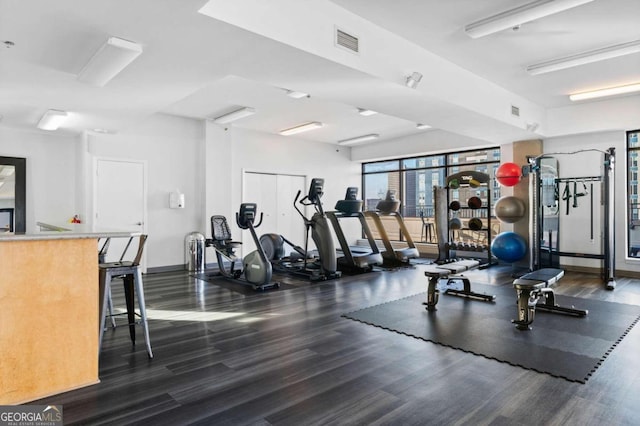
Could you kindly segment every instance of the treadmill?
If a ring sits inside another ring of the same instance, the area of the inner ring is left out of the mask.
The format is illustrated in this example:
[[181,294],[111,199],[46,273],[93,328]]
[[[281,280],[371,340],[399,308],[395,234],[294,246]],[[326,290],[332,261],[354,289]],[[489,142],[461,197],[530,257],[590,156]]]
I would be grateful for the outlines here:
[[[420,255],[418,251],[399,211],[400,207],[400,201],[395,198],[395,190],[388,190],[385,199],[378,202],[375,211],[365,211],[364,216],[370,218],[374,221],[386,250],[382,253],[383,259],[383,266],[395,267],[400,266],[406,266],[410,264],[410,259],[419,258]],[[381,216],[391,216],[395,218],[406,243],[407,247],[394,249],[381,219]]]
[[[383,258],[377,246],[362,210],[363,200],[357,200],[358,188],[354,187],[349,187],[346,192],[345,199],[337,202],[335,207],[336,211],[330,212],[325,212],[332,225],[339,242],[343,255],[338,258],[338,268],[345,272],[360,273],[372,271],[374,265],[381,265],[383,262]],[[346,239],[339,221],[346,218],[357,218],[360,222],[362,228],[369,243],[369,247],[350,247]]]

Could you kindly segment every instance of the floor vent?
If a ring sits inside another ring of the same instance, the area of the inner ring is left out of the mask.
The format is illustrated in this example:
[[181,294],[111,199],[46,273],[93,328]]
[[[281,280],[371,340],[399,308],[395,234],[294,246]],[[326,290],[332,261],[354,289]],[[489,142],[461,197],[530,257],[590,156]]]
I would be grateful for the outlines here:
[[336,28],[335,41],[336,45],[344,48],[356,53],[359,53],[359,39],[356,37],[341,30]]

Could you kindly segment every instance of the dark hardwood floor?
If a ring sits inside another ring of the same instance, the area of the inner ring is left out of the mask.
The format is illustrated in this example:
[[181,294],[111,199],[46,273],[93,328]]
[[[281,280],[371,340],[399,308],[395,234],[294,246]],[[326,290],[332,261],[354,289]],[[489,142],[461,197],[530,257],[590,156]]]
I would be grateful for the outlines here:
[[[256,293],[239,285],[209,283],[178,272],[145,275],[144,279],[154,359],[148,360],[140,330],[135,348],[131,345],[126,326],[106,331],[100,363],[100,384],[34,402],[40,404],[63,404],[65,424],[224,425],[484,425],[640,425],[640,325],[633,328],[586,384],[578,384],[362,324],[340,317],[344,313],[426,291],[426,279],[420,265],[412,269],[378,272],[317,283],[287,281],[286,289]],[[555,291],[560,294],[640,305],[640,280],[619,279],[616,291],[606,291],[597,276],[568,272]],[[510,268],[496,267],[466,274],[475,282],[502,285],[511,283]],[[114,293],[117,306],[122,294]]]

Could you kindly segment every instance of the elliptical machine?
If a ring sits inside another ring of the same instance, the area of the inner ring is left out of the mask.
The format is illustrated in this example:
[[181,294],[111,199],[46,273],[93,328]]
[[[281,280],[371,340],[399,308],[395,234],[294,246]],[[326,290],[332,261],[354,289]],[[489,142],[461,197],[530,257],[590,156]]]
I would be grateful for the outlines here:
[[[243,230],[249,229],[257,249],[248,254],[241,259],[243,267],[242,269],[235,269],[235,265],[238,259],[235,254],[235,249],[243,244],[241,242],[233,241],[229,227],[225,216],[215,215],[211,217],[212,238],[206,240],[206,245],[214,248],[220,273],[225,278],[250,286],[255,290],[263,290],[280,287],[278,282],[271,282],[272,276],[272,267],[254,230],[262,224],[263,214],[261,213],[259,222],[254,225],[256,217],[257,205],[253,203],[243,203],[240,207],[240,211],[236,213],[236,223]],[[230,262],[230,268],[226,269],[224,263],[225,259]]]
[[[293,205],[303,220],[306,228],[304,249],[297,246],[279,234],[265,234],[260,237],[260,243],[264,249],[267,259],[269,259],[276,270],[304,276],[313,281],[333,279],[341,277],[341,272],[337,270],[337,260],[335,248],[329,224],[321,203],[321,198],[323,194],[324,178],[313,178],[307,195],[300,200],[301,190],[296,195]],[[318,258],[313,258],[308,253],[309,230],[319,254]],[[297,204],[314,207],[316,211],[310,219],[306,217]],[[284,242],[292,246],[296,255],[285,257]]]

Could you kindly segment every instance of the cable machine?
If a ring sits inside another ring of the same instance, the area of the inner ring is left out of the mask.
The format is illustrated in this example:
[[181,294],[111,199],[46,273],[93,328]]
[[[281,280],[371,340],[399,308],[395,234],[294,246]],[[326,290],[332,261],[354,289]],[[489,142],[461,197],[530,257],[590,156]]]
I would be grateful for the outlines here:
[[[610,148],[605,151],[590,149],[566,153],[551,153],[529,158],[529,164],[526,168],[531,177],[529,181],[530,211],[530,270],[536,270],[546,267],[559,268],[559,257],[566,257],[597,259],[602,260],[602,275],[607,289],[612,290],[616,287],[615,274],[615,227],[614,206],[615,148]],[[589,234],[591,242],[595,240],[595,217],[594,190],[599,182],[600,202],[598,206],[602,206],[602,218],[603,230],[600,254],[560,250],[560,215],[569,215],[571,211],[579,206],[580,198],[589,196],[590,202],[589,206],[590,210]],[[603,153],[602,175],[560,178],[558,171],[558,160],[553,156],[564,155],[571,155],[591,151]]]

